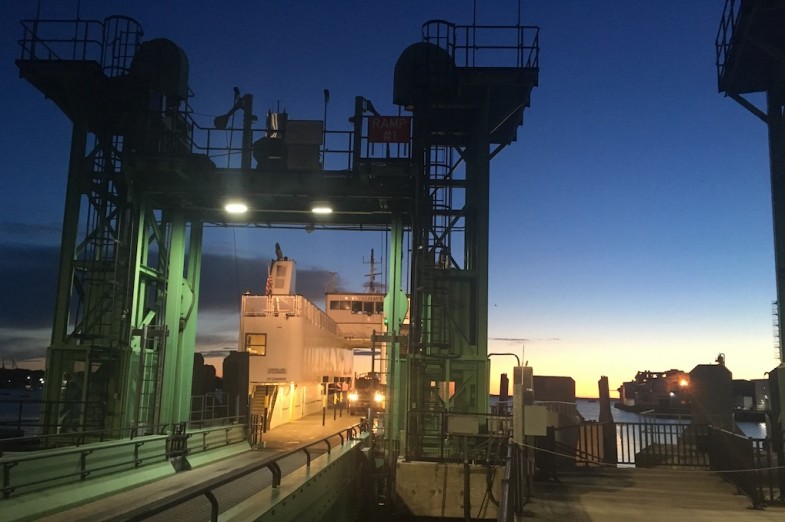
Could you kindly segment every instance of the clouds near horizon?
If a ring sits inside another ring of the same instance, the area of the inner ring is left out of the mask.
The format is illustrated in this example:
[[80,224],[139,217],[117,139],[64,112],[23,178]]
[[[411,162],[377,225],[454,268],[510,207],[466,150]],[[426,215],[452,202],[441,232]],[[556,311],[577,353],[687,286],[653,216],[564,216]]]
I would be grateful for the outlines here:
[[[43,357],[50,340],[56,294],[59,257],[59,246],[52,244],[32,244],[16,241],[16,236],[24,237],[23,230],[33,235],[41,228],[33,224],[26,228],[0,224],[5,240],[0,243],[0,353],[4,356],[19,361]],[[263,293],[267,272],[267,261],[206,252],[202,257],[202,273],[200,289],[200,323],[208,327],[218,319],[222,326],[217,331],[200,327],[198,344],[208,350],[219,350],[236,344],[236,319],[227,322],[226,315],[234,316],[233,312],[239,313],[242,292]],[[321,307],[328,285],[340,288],[340,278],[333,272],[319,268],[299,268],[297,275],[297,292]],[[54,232],[53,227],[44,227],[49,232]]]

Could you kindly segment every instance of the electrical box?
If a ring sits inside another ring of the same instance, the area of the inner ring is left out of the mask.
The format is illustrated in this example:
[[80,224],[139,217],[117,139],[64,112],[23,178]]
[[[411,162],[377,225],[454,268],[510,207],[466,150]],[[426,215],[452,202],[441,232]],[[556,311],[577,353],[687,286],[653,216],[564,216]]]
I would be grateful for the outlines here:
[[451,414],[447,416],[447,430],[450,435],[477,435],[479,432],[479,423],[476,415],[469,415]]

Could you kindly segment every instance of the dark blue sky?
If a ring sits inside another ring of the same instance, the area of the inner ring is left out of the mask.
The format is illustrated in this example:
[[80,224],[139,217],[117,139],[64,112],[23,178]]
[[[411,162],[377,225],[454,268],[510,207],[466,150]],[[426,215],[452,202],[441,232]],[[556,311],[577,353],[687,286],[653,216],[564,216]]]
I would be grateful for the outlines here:
[[[523,2],[524,23],[541,26],[540,80],[517,141],[492,162],[490,312],[490,336],[528,338],[525,357],[539,374],[572,374],[585,394],[592,393],[600,374],[610,375],[612,388],[643,369],[691,368],[724,352],[735,377],[758,378],[775,365],[770,304],[775,299],[767,150],[764,124],[717,92],[714,41],[724,1],[529,1]],[[229,108],[234,85],[254,95],[257,115],[280,104],[295,119],[321,119],[323,88],[331,89],[328,127],[347,130],[355,94],[370,98],[381,113],[392,114],[392,70],[401,50],[420,39],[421,23],[434,17],[467,24],[472,21],[472,1],[335,2],[159,1],[154,9],[144,2],[82,0],[81,17],[101,19],[110,14],[125,14],[140,20],[147,39],[164,36],[177,42],[189,56],[193,108],[207,120]],[[38,1],[18,1],[2,5],[0,48],[0,105],[6,123],[0,129],[0,241],[2,256],[0,311],[0,352],[22,358],[41,354],[48,336],[57,248],[63,207],[70,126],[65,116],[30,85],[19,79],[14,60],[18,55],[19,19],[34,17]],[[206,245],[214,272],[205,274],[205,284],[222,289],[258,285],[275,241],[320,283],[319,275],[337,271],[345,288],[359,291],[371,247],[379,251],[383,241],[378,233],[353,234],[288,232],[267,230],[212,230]],[[231,307],[232,295],[204,294],[205,312],[200,318],[200,345],[206,351],[234,345],[238,318]],[[477,1],[478,23],[513,24],[517,15],[517,1]],[[42,1],[43,17],[74,18],[77,2]],[[490,347],[498,351],[520,350],[518,346],[492,340]],[[494,358],[494,371],[505,370],[506,360]]]

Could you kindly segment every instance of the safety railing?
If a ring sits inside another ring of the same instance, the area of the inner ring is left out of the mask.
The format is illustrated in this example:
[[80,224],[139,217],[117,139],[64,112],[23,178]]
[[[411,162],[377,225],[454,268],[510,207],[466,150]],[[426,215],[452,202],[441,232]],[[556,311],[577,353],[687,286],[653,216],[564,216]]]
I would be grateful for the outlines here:
[[95,20],[25,20],[21,22],[23,29],[23,35],[19,42],[22,49],[20,60],[77,60],[81,61],[90,60],[99,63],[103,63],[103,50],[104,30],[102,22]]
[[34,451],[0,457],[0,467],[2,471],[2,488],[3,498],[82,481],[114,473],[136,469],[149,464],[164,463],[170,459],[200,453],[246,440],[246,426],[242,424],[229,424],[197,429],[185,429],[185,424],[168,426],[165,432],[106,442],[77,445],[63,448]]
[[223,419],[232,417],[231,412],[236,409],[234,405],[229,403],[227,395],[223,394],[221,400],[217,397],[215,393],[200,395],[191,397],[190,425],[194,427],[198,426],[209,425],[215,421],[219,422]]
[[[122,428],[103,428],[104,415],[97,414],[94,421],[87,420],[82,426],[79,419],[83,416],[100,411],[107,406],[102,401],[91,401],[69,400],[43,402],[39,399],[20,398],[0,400],[0,428],[4,428],[3,438],[0,438],[0,457],[7,451],[32,451],[42,449],[72,446],[82,446],[86,444],[152,435],[163,435],[173,430],[170,424],[138,423]],[[213,394],[202,397],[192,397],[192,410],[188,429],[192,429],[242,423],[243,419],[238,413],[238,406],[220,402]],[[41,422],[41,416],[45,405],[58,412],[55,424],[45,424]]]
[[327,455],[333,450],[333,445],[330,441],[334,439],[340,439],[339,446],[343,447],[348,443],[356,441],[360,443],[368,438],[368,427],[363,423],[359,423],[346,429],[315,441],[306,443],[283,453],[278,453],[268,458],[262,460],[228,472],[204,483],[179,491],[172,495],[127,514],[118,519],[129,521],[142,521],[196,498],[205,497],[211,504],[211,521],[217,521],[221,506],[214,492],[219,488],[242,478],[252,473],[265,469],[269,470],[272,476],[272,488],[280,487],[282,476],[280,461],[286,458],[304,452],[306,459],[306,467],[310,467],[312,459],[311,448],[318,445],[325,445]]
[[[218,168],[239,168],[243,154],[252,153],[252,167],[264,172],[252,150],[244,151],[242,147],[243,129],[232,126],[222,129],[201,125],[189,116],[193,132],[193,152],[208,156]],[[353,131],[343,130],[324,130],[324,142],[319,151],[319,162],[322,170],[334,173],[351,172],[354,167],[354,148],[355,137]],[[411,157],[411,144],[376,143],[369,141],[367,134],[368,116],[362,116],[364,132],[362,133],[360,145],[360,161],[364,163],[373,162],[409,161]],[[283,143],[286,139],[285,130],[270,130],[266,128],[250,128],[252,144],[262,138],[273,135]],[[282,157],[279,171],[287,170]]]
[[242,315],[246,317],[251,316],[269,316],[286,315],[304,318],[311,323],[332,333],[337,335],[337,323],[312,303],[302,296],[296,295],[244,295],[242,299]]
[[[560,464],[587,466],[606,464],[621,466],[651,467],[660,465],[708,468],[709,460],[706,445],[708,425],[672,422],[668,423],[603,423],[590,422],[577,425],[557,427],[553,431],[554,440],[548,443],[558,449],[558,453],[566,458],[555,461]],[[610,429],[614,432],[610,436],[615,442],[615,453],[605,445],[604,441],[608,436],[605,432]]]
[[736,0],[726,0],[724,7],[722,16],[715,41],[716,55],[716,63],[718,79],[718,84],[722,83],[729,52],[735,32],[738,19],[739,5]]
[[539,65],[539,27],[533,26],[457,25],[441,20],[432,20],[423,24],[423,40],[437,45],[447,50],[457,67],[504,67],[537,69]]
[[769,504],[785,504],[785,467],[782,456],[774,452],[770,440],[750,438],[719,429],[710,427],[707,439],[707,448],[712,468],[750,498],[754,509]]
[[92,61],[98,63],[106,74],[111,77],[126,73],[130,67],[133,56],[140,43],[143,34],[140,24],[134,19],[124,16],[111,16],[102,21],[94,20],[53,20],[39,19],[22,21],[23,34],[19,42],[21,49],[20,60],[53,61]]
[[[538,467],[543,473],[554,474],[560,470],[597,466],[630,467],[696,467],[714,470],[749,497],[754,507],[770,504],[782,504],[785,500],[785,463],[772,446],[771,440],[751,438],[704,424],[682,423],[603,423],[590,422],[575,426],[550,428],[547,437],[536,437],[536,459]],[[611,429],[616,441],[616,456],[604,446],[605,431]]]
[[[112,16],[102,20],[22,20],[22,30],[20,60],[49,62],[62,61],[96,62],[107,76],[112,77],[129,73],[133,58],[141,43],[143,32],[138,21],[126,16]],[[191,152],[209,157],[218,168],[240,168],[244,156],[255,156],[255,151],[243,149],[243,134],[250,133],[248,143],[256,143],[259,139],[274,137],[282,152],[287,144],[286,129],[251,128],[246,130],[232,119],[226,128],[215,128],[211,117],[203,123],[198,122],[188,100],[183,100],[178,108],[138,115],[134,147],[139,155],[181,154]],[[371,116],[361,115],[363,131],[359,137],[360,143],[355,143],[357,138],[353,131],[323,130],[317,161],[322,170],[335,173],[356,171],[355,159],[370,162],[409,161],[411,157],[410,143],[375,143],[368,140],[368,121]],[[258,159],[253,166],[258,170],[264,170]],[[285,163],[280,161],[280,170],[288,170]],[[188,98],[194,96],[189,88]],[[297,157],[301,152],[292,152]]]
[[[0,412],[4,412],[0,416],[0,429],[3,433],[3,438],[28,436],[37,435],[40,431],[41,402],[40,399],[21,398],[12,399],[3,397],[0,401]],[[0,456],[1,454],[2,446],[0,446]]]
[[406,458],[411,460],[426,461],[463,458],[468,451],[472,460],[485,461],[489,458],[497,460],[494,449],[500,441],[506,441],[512,434],[512,417],[486,414],[464,413],[423,410],[411,410],[408,414],[408,427],[406,453]]

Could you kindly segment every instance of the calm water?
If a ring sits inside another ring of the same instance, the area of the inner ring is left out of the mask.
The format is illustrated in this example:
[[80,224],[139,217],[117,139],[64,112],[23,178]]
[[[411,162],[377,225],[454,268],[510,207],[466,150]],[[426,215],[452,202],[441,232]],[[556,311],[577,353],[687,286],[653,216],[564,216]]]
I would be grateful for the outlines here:
[[[588,399],[577,399],[577,408],[586,420],[598,420],[599,416],[599,401],[595,401]],[[754,438],[765,438],[767,433],[765,423],[743,422],[738,422],[738,426],[746,436]],[[628,412],[612,407],[612,415],[615,422],[627,422],[634,423],[645,422],[645,418],[636,413]],[[657,421],[668,423],[669,419],[661,419]]]
[[17,427],[21,428],[26,436],[31,435],[35,435],[39,433],[40,412],[41,390],[35,390],[31,391],[23,390],[12,390],[2,389],[0,392],[0,432],[15,431]]

